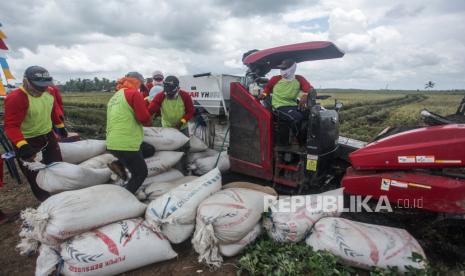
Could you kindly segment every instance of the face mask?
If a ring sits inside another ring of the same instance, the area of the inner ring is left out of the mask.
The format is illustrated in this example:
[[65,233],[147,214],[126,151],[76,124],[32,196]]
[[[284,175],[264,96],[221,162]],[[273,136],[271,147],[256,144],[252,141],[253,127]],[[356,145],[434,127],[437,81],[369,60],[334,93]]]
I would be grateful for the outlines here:
[[39,96],[44,93],[47,88],[48,87],[39,87],[34,85],[27,80],[24,82],[24,86],[27,92],[32,96]]
[[291,80],[295,78],[296,64],[295,62],[293,65],[286,69],[281,69],[280,72],[281,76],[285,79],[287,80]]
[[167,96],[172,98],[176,96],[179,88],[177,85],[168,83],[165,83],[164,86],[164,90]]

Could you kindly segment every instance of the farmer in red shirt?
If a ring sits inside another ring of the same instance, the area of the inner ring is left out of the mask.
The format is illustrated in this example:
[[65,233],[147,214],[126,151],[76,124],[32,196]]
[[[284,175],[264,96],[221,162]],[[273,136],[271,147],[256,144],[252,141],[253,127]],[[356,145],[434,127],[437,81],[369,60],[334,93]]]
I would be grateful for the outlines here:
[[[151,116],[148,111],[146,103],[139,89],[144,80],[141,74],[137,72],[130,72],[123,78],[118,80],[117,91],[108,102],[107,109],[107,122],[106,137],[107,149],[119,159],[108,166],[124,180],[128,180],[125,169],[126,167],[131,174],[131,176],[125,188],[134,194],[148,175],[148,169],[143,157],[148,157],[144,154],[143,135],[143,126],[151,126]],[[154,152],[154,148],[152,148],[151,156]]]
[[[194,117],[195,109],[190,94],[180,89],[178,77],[173,76],[167,76],[163,83],[163,91],[159,93],[154,97],[149,106],[149,110],[150,114],[155,114],[155,116],[161,116],[162,127],[169,128],[177,128],[189,138],[188,124],[186,123]],[[181,160],[179,169],[186,173],[187,171],[186,155],[184,155],[182,160]],[[186,153],[189,149],[189,143],[188,143],[181,149]]]
[[44,93],[49,86],[53,86],[53,81],[47,70],[39,66],[30,66],[25,72],[23,82],[23,86],[11,92],[5,99],[4,128],[6,134],[14,146],[18,160],[19,166],[26,177],[36,198],[42,201],[49,197],[49,193],[43,190],[37,185],[36,180],[37,173],[26,168],[23,164],[22,160],[32,162],[35,158],[37,153],[42,151],[42,162],[46,164],[62,161],[61,153],[55,136],[52,131],[52,123],[56,128],[56,132],[62,137],[67,137],[68,134],[60,117],[60,111],[58,105],[53,96],[48,93]]
[[178,77],[173,76],[169,76],[164,80],[163,87],[163,91],[157,94],[151,102],[149,106],[149,110],[150,114],[155,114],[155,116],[161,116],[162,123],[162,127],[167,127],[176,128],[189,137],[188,127],[187,122],[193,117],[195,110],[190,94],[180,89]]
[[154,86],[153,82],[153,78],[147,78],[146,84],[145,85],[148,91],[150,91],[153,86]]
[[54,85],[48,87],[47,92],[48,92],[53,96],[56,103],[60,119],[63,121],[64,121],[64,110],[62,98],[61,96],[61,92],[60,92],[58,87]]
[[280,75],[272,77],[265,87],[263,92],[259,95],[259,99],[263,99],[272,93],[272,108],[278,115],[281,118],[289,123],[295,135],[300,141],[302,143],[305,137],[302,137],[300,129],[301,127],[301,122],[306,119],[306,115],[307,97],[313,87],[303,76],[295,74],[296,68],[296,62],[291,59],[285,59],[278,66],[280,69]]

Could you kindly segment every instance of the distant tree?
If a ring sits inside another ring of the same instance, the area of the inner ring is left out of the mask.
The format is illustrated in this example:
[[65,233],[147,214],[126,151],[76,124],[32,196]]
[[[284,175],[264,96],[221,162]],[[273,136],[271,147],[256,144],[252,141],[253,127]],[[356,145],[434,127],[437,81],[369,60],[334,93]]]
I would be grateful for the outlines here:
[[108,79],[104,78],[100,79],[96,77],[92,79],[80,79],[82,78],[75,79],[71,79],[67,81],[63,84],[59,86],[61,91],[68,92],[81,92],[104,91],[113,91],[116,86],[116,81],[112,81]]
[[431,89],[434,88],[435,84],[433,81],[428,81],[425,85],[425,90]]

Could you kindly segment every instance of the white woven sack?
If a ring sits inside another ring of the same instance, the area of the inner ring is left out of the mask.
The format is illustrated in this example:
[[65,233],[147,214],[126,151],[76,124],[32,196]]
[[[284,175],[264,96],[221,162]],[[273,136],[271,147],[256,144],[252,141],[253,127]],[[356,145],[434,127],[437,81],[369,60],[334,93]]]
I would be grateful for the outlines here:
[[187,162],[189,165],[193,164],[196,160],[207,157],[213,156],[217,156],[219,152],[215,150],[211,149],[207,149],[207,150],[199,152],[188,152],[187,155]]
[[225,172],[229,170],[230,166],[229,156],[226,151],[223,152],[221,152],[220,156],[216,155],[199,159],[196,160],[193,165],[190,166],[190,167],[196,175],[202,175],[211,170],[215,167],[215,163],[221,172]]
[[191,153],[198,152],[202,152],[208,149],[208,146],[199,138],[195,135],[192,135],[189,142],[190,144],[189,152],[193,152]]
[[160,151],[155,153],[152,157],[145,159],[148,169],[148,177],[160,174],[172,168],[175,164],[179,162],[182,157],[184,153],[183,152],[169,151]]
[[144,127],[144,137],[143,141],[155,147],[156,151],[169,151],[176,150],[180,148],[189,141],[189,138],[182,133],[178,130],[174,128],[152,127]]
[[22,240],[18,246],[22,254],[27,254],[36,250],[39,242],[49,245],[58,245],[66,239],[73,236],[96,228],[106,224],[125,219],[137,217],[142,215],[146,209],[146,205],[139,202],[135,196],[125,189],[119,186],[106,184],[73,191],[67,191],[52,196],[40,204],[37,209],[29,208],[22,211],[21,216],[23,223],[20,236]]
[[44,276],[49,275],[55,270],[55,266],[62,261],[63,263],[59,272],[66,276],[115,275],[150,264],[174,258],[178,255],[172,250],[171,246],[165,237],[152,231],[144,226],[141,218],[134,219],[124,220],[104,226],[95,230],[78,235],[54,248],[44,245],[40,247],[40,254],[37,260],[36,271],[35,276]]
[[136,195],[137,198],[142,201],[147,201],[149,202],[159,197],[180,185],[187,183],[199,177],[195,176],[188,176],[169,182],[155,182],[145,187],[137,192]]
[[363,223],[352,221],[342,218],[337,218],[327,217],[320,220],[316,223],[311,235],[306,239],[306,243],[314,248],[314,250],[325,250],[341,258],[343,262],[349,265],[365,269],[369,269],[373,267],[377,267],[385,269],[389,267],[398,267],[400,272],[406,272],[406,266],[410,266],[421,269],[425,266],[425,262],[416,262],[411,259],[413,252],[421,255],[426,260],[423,250],[414,237],[409,234],[406,230],[397,228]]
[[197,208],[202,201],[212,194],[221,189],[221,174],[217,168],[210,172],[190,182],[178,186],[167,193],[157,198],[150,203],[145,214],[146,224],[155,231],[161,231],[173,243],[180,243],[188,239],[194,229],[196,212]]
[[251,244],[261,235],[262,231],[262,227],[259,222],[249,233],[240,240],[236,242],[228,244],[223,243],[219,242],[219,248],[221,255],[225,256],[230,257],[234,256],[238,254],[245,248],[250,244]]
[[167,171],[153,176],[147,177],[141,185],[136,193],[140,192],[147,187],[154,183],[159,183],[170,182],[184,177],[184,175],[178,170],[174,169],[170,169]]
[[110,153],[106,153],[91,158],[79,164],[79,166],[87,168],[99,169],[103,168],[107,168],[107,164],[108,164],[118,159]]
[[111,170],[108,168],[98,169],[94,169],[63,162],[57,162],[49,165],[39,171],[36,178],[36,182],[40,188],[51,193],[56,193],[60,192],[80,189],[101,184],[104,184],[109,182],[111,174]]
[[234,243],[239,241],[245,237],[256,225],[259,221],[268,203],[276,199],[276,197],[259,191],[241,188],[230,188],[219,191],[202,202],[197,210],[196,227],[192,242],[194,249],[199,255],[199,262],[203,262],[209,265],[217,267],[221,266],[222,260],[218,246],[221,243]]
[[75,164],[78,164],[93,157],[103,154],[106,150],[106,144],[105,140],[100,140],[91,139],[87,140],[83,140],[74,142],[58,143],[59,145],[63,161],[64,162]]
[[[316,221],[324,217],[331,216],[340,216],[340,210],[343,206],[343,188],[338,189],[318,194],[300,196],[284,197],[279,199],[270,207],[268,212],[263,221],[263,225],[267,232],[269,237],[278,242],[298,242],[303,240],[308,234]],[[326,206],[323,202],[328,200],[333,200],[337,205],[335,211],[328,208],[332,206]],[[286,210],[280,210],[280,208],[286,208]],[[322,203],[318,204],[318,199]]]

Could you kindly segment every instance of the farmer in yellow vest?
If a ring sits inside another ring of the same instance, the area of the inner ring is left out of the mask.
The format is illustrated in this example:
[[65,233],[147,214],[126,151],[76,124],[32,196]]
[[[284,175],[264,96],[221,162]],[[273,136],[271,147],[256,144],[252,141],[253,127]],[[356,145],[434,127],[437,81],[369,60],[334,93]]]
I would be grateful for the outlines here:
[[155,114],[155,116],[161,116],[162,122],[162,127],[166,127],[177,128],[187,136],[189,137],[187,122],[194,116],[195,110],[192,99],[189,93],[180,89],[178,77],[173,76],[167,76],[163,83],[163,91],[157,94],[151,102],[149,106],[149,110],[150,114]]
[[131,177],[127,183],[126,187],[130,192],[135,193],[147,176],[148,171],[141,148],[143,137],[143,126],[150,126],[151,122],[151,116],[148,111],[143,96],[139,91],[140,86],[144,81],[143,76],[137,72],[130,72],[123,78],[118,81],[117,91],[109,101],[107,107],[107,122],[106,137],[107,149],[119,160],[108,165],[111,169],[125,180],[127,180],[127,176],[125,172],[126,167],[131,174]]
[[272,105],[273,109],[281,118],[289,123],[295,135],[299,139],[301,144],[304,144],[306,137],[300,133],[301,123],[309,115],[305,112],[307,105],[307,99],[308,95],[313,89],[313,87],[303,76],[295,74],[297,66],[296,60],[289,59],[285,59],[277,66],[280,70],[280,75],[271,78],[258,98],[263,99],[271,94],[272,96]]
[[24,74],[23,86],[11,92],[5,99],[4,130],[6,134],[14,146],[18,160],[19,166],[26,177],[31,187],[32,192],[38,200],[42,201],[49,197],[49,193],[43,190],[37,185],[36,180],[37,172],[27,169],[24,165],[22,161],[33,162],[38,152],[42,152],[42,162],[46,164],[62,161],[61,153],[55,135],[52,130],[52,122],[55,127],[57,134],[63,137],[67,137],[67,132],[60,116],[61,112],[57,103],[52,95],[46,92],[47,88],[53,85],[53,80],[49,73],[45,68],[38,66],[32,66],[27,68]]
[[[155,114],[155,116],[161,116],[162,127],[169,128],[175,128],[179,130],[189,138],[188,124],[186,123],[194,117],[195,110],[192,99],[189,93],[180,89],[178,77],[173,76],[167,76],[163,83],[163,91],[159,93],[154,97],[149,106],[149,110],[150,114]],[[187,157],[185,153],[183,157],[176,168],[183,172],[184,174],[187,173]],[[189,149],[189,142],[179,150],[186,152],[187,153]]]

